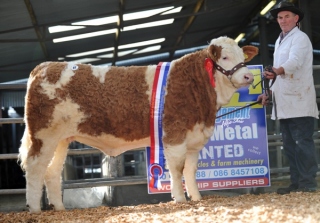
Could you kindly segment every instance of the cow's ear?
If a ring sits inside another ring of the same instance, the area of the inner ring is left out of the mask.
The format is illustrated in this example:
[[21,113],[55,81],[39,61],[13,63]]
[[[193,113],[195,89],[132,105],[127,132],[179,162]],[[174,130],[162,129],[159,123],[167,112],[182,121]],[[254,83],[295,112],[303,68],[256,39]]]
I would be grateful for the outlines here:
[[243,46],[242,49],[244,53],[245,59],[244,63],[245,62],[247,62],[254,58],[258,53],[259,52],[258,48],[254,46],[249,45],[247,46]]
[[210,55],[208,55],[213,61],[217,62],[218,60],[221,56],[222,47],[221,46],[211,45],[210,45],[208,50],[208,54]]

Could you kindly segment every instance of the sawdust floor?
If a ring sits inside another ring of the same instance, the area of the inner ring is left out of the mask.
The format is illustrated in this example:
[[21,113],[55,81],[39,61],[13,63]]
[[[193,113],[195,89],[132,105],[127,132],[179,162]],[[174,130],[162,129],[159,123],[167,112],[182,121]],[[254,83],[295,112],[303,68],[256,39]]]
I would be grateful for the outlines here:
[[164,203],[154,204],[144,204],[133,206],[111,207],[101,206],[103,207],[84,209],[77,209],[58,212],[52,211],[44,211],[40,214],[31,214],[27,212],[20,212],[0,213],[0,222],[5,223],[10,222],[14,223],[21,222],[26,222],[30,223],[39,222],[127,222],[152,222],[156,223],[165,222],[183,223],[188,222],[220,222],[241,223],[252,222],[256,223],[263,222],[269,223],[276,222],[305,223],[312,222],[320,222],[320,191],[313,193],[306,193],[298,192],[285,195],[279,195],[273,192],[258,195],[246,194],[235,196],[228,196],[214,195],[204,196],[202,201],[196,202],[189,202],[181,204],[175,204],[173,201]]

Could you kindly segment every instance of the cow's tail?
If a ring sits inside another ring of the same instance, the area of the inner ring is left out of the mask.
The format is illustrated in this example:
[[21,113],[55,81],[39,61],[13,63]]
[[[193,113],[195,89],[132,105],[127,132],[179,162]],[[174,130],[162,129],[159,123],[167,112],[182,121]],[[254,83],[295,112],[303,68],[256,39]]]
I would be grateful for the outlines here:
[[18,162],[20,162],[20,165],[23,170],[25,170],[26,166],[26,162],[28,154],[29,148],[30,150],[31,142],[30,135],[28,129],[26,125],[25,129],[24,134],[21,141],[21,145],[19,149]]

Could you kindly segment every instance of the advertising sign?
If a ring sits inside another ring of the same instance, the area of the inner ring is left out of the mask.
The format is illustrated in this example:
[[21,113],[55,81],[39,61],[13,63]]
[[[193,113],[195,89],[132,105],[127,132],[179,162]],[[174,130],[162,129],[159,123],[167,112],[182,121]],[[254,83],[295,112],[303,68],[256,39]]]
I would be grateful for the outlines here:
[[[233,96],[229,104],[221,108],[218,112],[214,132],[208,142],[199,153],[198,168],[196,175],[199,190],[216,190],[238,188],[263,187],[270,186],[270,173],[268,153],[268,147],[265,109],[262,105],[257,104],[240,109],[240,108],[256,101],[257,97],[262,93],[262,88],[260,82],[263,69],[262,65],[253,65],[248,67],[255,77],[253,85],[249,87],[239,89]],[[147,165],[148,189],[149,193],[166,193],[170,192],[170,176],[168,171],[165,166],[159,167],[158,163],[150,163],[150,148],[147,148]],[[158,155],[163,157],[163,153]],[[223,116],[221,115],[229,113]]]

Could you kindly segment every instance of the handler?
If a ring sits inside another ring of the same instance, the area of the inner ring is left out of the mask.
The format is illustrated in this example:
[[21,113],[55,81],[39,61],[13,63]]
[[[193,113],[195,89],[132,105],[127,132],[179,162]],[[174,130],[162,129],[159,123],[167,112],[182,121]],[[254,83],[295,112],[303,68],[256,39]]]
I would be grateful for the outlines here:
[[[293,191],[312,192],[316,191],[317,183],[315,178],[318,168],[313,138],[315,117],[318,120],[318,110],[316,102],[316,96],[313,79],[313,70],[312,66],[313,62],[313,50],[312,45],[307,35],[299,29],[299,22],[304,18],[304,13],[292,3],[283,1],[270,11],[271,15],[276,19],[282,31],[275,44],[274,59],[272,72],[265,71],[264,76],[268,79],[276,79],[271,89],[273,96],[272,120],[279,119],[284,150],[289,162],[291,186],[284,188],[278,188],[277,194],[287,194]],[[263,94],[258,97],[258,100],[262,100],[262,104],[266,105],[269,97]]]

